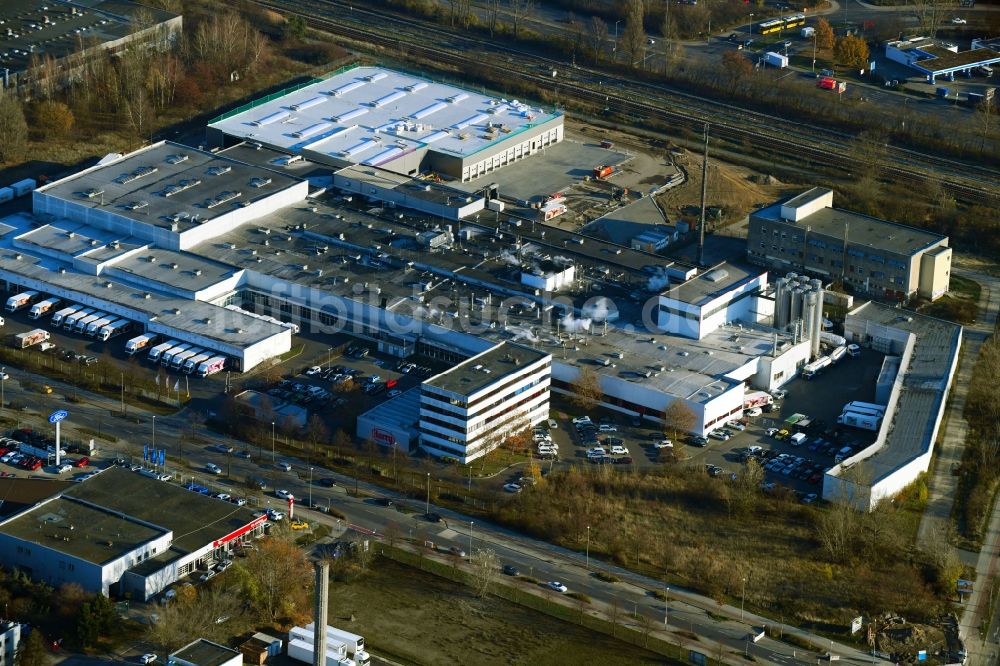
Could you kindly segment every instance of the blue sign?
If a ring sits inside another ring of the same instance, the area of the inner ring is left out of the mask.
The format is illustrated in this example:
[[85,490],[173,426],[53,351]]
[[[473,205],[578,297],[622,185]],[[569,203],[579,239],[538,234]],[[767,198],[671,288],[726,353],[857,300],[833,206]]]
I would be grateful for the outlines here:
[[917,656],[917,660],[920,661],[926,661],[927,657],[927,651],[925,650],[919,650]]
[[149,449],[148,445],[143,445],[143,461],[147,461],[149,458]]
[[49,415],[49,422],[54,424],[59,422],[63,420],[68,417],[68,412],[64,410],[58,410]]
[[160,450],[159,453],[159,463],[162,467],[165,463],[165,450]]

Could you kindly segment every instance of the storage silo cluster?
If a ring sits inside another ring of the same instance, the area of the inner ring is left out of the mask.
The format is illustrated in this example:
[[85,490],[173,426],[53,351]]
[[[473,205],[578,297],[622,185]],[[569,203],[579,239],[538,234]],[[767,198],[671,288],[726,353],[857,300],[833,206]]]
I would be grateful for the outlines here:
[[800,327],[803,337],[810,340],[812,358],[818,356],[820,349],[820,336],[823,320],[823,286],[821,280],[813,279],[790,272],[785,277],[775,280],[774,327],[780,330],[787,330],[791,327]]

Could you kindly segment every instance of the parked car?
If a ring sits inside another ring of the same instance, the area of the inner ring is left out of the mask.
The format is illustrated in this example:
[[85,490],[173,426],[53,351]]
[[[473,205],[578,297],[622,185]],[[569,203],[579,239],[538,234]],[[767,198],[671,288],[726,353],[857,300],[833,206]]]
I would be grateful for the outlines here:
[[758,407],[754,407],[745,411],[744,414],[747,417],[751,418],[758,417],[762,415],[762,410]]
[[599,432],[605,433],[616,432],[618,430],[616,426],[611,424],[600,424],[598,428]]
[[222,469],[217,465],[213,463],[207,463],[205,466],[206,471],[214,475],[222,475]]
[[613,458],[609,461],[613,464],[633,464],[633,457],[625,455],[627,456],[622,456]]
[[704,447],[708,445],[709,441],[706,437],[698,435],[690,438],[690,443],[694,446],[700,447]]
[[[71,463],[74,467],[80,468],[88,466],[90,462],[89,458],[84,456],[75,460]],[[31,468],[35,470],[35,467]]]
[[550,430],[558,429],[558,425],[557,421],[553,419],[549,419],[547,423],[548,426]]
[[659,449],[672,448],[673,446],[671,439],[662,439],[654,443],[654,448]]
[[332,487],[336,485],[335,480],[332,478],[326,477],[328,478],[322,478],[317,481],[318,484],[324,487]]
[[503,486],[503,491],[510,493],[519,493],[522,491],[522,487],[515,483],[508,483]]
[[138,661],[142,664],[147,665],[155,662],[158,656],[154,653],[147,653],[140,656]]
[[614,456],[627,455],[629,451],[622,445],[616,445],[611,446],[610,450],[610,454]]

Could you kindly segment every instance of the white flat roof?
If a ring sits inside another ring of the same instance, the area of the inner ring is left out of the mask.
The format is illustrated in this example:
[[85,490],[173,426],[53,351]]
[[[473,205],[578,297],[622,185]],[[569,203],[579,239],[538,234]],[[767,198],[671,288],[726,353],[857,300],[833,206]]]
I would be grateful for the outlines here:
[[[228,116],[221,116],[208,125],[228,135],[256,141],[295,153],[306,150],[351,162],[379,166],[407,153],[426,148],[441,153],[464,158],[519,132],[547,121],[558,115],[518,101],[493,97],[379,67],[356,67]],[[487,134],[488,124],[498,128],[496,132]]]

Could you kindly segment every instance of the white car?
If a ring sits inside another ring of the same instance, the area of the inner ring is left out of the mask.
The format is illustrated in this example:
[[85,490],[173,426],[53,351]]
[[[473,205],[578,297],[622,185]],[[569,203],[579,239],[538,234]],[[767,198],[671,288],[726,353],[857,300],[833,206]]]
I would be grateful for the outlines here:
[[304,373],[308,376],[313,376],[318,375],[322,373],[322,368],[319,366],[312,366]]
[[727,424],[727,426],[739,431],[743,431],[747,428],[744,424],[738,421],[732,421]]
[[551,581],[547,583],[549,588],[553,590],[564,594],[568,592],[567,586],[562,583],[558,581]]
[[231,499],[231,495],[227,493],[220,492],[213,495],[214,498],[225,501],[229,501]]
[[217,465],[213,463],[207,463],[205,466],[206,471],[212,474],[217,475],[222,475],[222,469]]
[[268,509],[267,514],[269,519],[276,522],[284,520],[285,516],[283,512],[276,510],[272,509]]
[[583,416],[579,417],[572,418],[572,422],[574,425],[578,425],[587,423],[591,423],[591,420],[589,416]]
[[662,439],[654,444],[654,448],[657,449],[673,448],[672,440],[668,439]]
[[968,22],[964,19],[959,17],[956,17],[951,20],[952,25],[953,24],[958,25],[963,25],[967,23]]
[[752,407],[754,408],[749,409],[744,412],[744,416],[752,418],[761,416],[763,412],[761,408],[757,407]]
[[10,378],[9,374],[5,372],[0,372],[0,380],[9,380]]
[[284,471],[289,472],[290,472],[292,468],[289,462],[280,462],[276,463],[276,467]]
[[624,446],[620,445],[612,445],[610,450],[611,455],[628,455],[628,450]]
[[778,428],[774,427],[770,427],[765,430],[765,435],[769,437],[773,437],[779,430]]
[[508,483],[503,486],[503,491],[510,493],[519,493],[522,491],[522,487],[515,483]]
[[776,389],[771,392],[772,397],[776,400],[781,400],[785,398],[787,394],[787,391],[783,389]]
[[598,426],[598,431],[604,433],[617,432],[618,430],[616,426],[609,424],[602,424]]
[[67,472],[71,470],[72,466],[68,464],[62,464],[55,470],[57,474],[62,474]]
[[294,499],[293,494],[286,490],[282,489],[276,489],[275,492],[275,496],[279,498],[287,500],[290,499]]
[[147,653],[139,657],[139,662],[144,665],[152,663],[156,661],[157,657],[156,653]]
[[595,447],[587,450],[586,454],[588,458],[600,457],[608,454],[603,447]]
[[549,419],[547,423],[550,430],[558,429],[558,425],[557,421],[553,419]]

